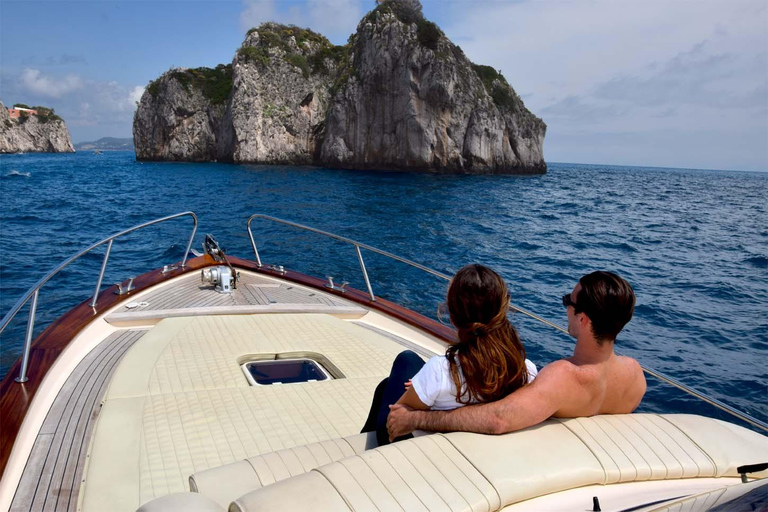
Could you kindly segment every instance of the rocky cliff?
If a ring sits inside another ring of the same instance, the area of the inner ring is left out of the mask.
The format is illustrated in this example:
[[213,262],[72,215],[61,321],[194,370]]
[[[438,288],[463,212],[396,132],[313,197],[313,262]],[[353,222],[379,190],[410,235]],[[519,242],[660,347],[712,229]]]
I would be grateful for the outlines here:
[[231,64],[214,69],[171,70],[147,86],[134,119],[134,140],[138,160],[226,161],[261,163],[310,164],[357,169],[432,170],[446,172],[499,173],[544,173],[543,145],[546,124],[528,111],[504,77],[490,67],[474,65],[436,26],[423,18],[418,0],[385,0],[362,20],[346,46],[333,46],[323,37],[308,30],[268,23],[250,31]]
[[57,116],[53,115],[36,116],[32,115],[15,119],[10,118],[7,108],[0,101],[0,153],[43,152],[74,152],[74,150],[69,133],[63,120]]

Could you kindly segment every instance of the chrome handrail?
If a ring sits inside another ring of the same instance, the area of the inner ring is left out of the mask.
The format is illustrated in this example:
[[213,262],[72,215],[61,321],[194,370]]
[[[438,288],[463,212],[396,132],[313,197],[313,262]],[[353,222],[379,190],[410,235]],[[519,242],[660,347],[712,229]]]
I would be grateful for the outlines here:
[[[251,228],[251,224],[254,219],[262,219],[304,230],[347,243],[355,247],[358,258],[371,301],[376,301],[360,251],[361,248],[387,257],[424,271],[443,280],[450,281],[451,277],[420,264],[360,242],[331,233],[293,222],[261,214],[254,214],[248,219],[247,226],[250,239],[258,267],[263,267],[256,245]],[[768,424],[688,386],[665,374],[654,369],[641,364],[643,371],[648,374],[679,389],[684,392],[709,404],[753,426],[768,432]],[[536,320],[565,334],[570,335],[566,329],[520,307],[510,303],[510,309]]]
[[0,322],[0,334],[4,331],[11,321],[28,300],[33,297],[32,304],[30,308],[22,359],[20,374],[14,381],[21,383],[28,381],[27,373],[39,292],[41,287],[62,270],[85,254],[102,245],[108,243],[92,300],[90,306],[95,308],[97,304],[97,299],[106,269],[112,246],[114,240],[122,236],[149,226],[184,216],[192,216],[194,225],[187,245],[182,264],[182,268],[186,267],[186,262],[198,225],[197,217],[191,210],[157,219],[136,226],[108,237],[92,245],[69,258],[55,268],[43,277],[22,296]]

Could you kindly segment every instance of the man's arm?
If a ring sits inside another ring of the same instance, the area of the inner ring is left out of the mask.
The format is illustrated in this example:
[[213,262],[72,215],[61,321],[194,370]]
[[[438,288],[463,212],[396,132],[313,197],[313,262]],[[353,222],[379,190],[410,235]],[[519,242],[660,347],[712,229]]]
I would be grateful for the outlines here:
[[495,402],[468,406],[449,411],[416,411],[399,404],[391,406],[387,424],[391,439],[407,434],[417,429],[432,431],[465,431],[490,434],[499,434],[518,430],[540,423],[554,414],[564,405],[578,399],[578,386],[570,370],[572,365],[565,361],[557,361],[544,367],[532,383]]

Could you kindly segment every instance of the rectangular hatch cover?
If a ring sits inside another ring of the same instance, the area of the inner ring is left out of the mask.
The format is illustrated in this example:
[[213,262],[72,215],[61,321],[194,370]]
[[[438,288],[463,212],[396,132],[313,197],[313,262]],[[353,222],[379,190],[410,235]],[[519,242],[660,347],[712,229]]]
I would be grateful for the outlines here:
[[300,359],[286,359],[248,362],[243,365],[246,376],[252,385],[262,385],[283,384],[326,380],[332,378],[326,370],[319,364],[311,359],[302,358]]

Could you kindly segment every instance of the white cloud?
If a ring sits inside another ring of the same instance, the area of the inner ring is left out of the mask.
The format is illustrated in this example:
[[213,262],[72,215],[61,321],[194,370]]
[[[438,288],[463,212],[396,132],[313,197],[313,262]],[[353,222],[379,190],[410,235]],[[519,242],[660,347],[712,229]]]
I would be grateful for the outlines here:
[[264,22],[271,21],[278,21],[276,18],[276,9],[274,0],[243,0],[243,10],[240,15],[240,22],[241,28],[245,31],[257,26]]
[[145,88],[144,86],[137,86],[130,90],[129,95],[129,102],[130,100],[135,108],[136,102],[140,101],[142,95],[143,95]]
[[[607,133],[622,133],[614,140],[616,153],[626,143],[627,155],[636,155],[635,148],[669,144],[671,133],[679,133],[678,162],[690,158],[689,166],[732,168],[732,160],[722,152],[722,147],[737,147],[747,152],[740,161],[752,161],[751,168],[768,169],[768,158],[764,143],[745,146],[745,133],[755,133],[749,140],[768,139],[768,60],[766,52],[768,4],[763,0],[710,0],[684,1],[597,0],[587,1],[553,0],[450,2],[423,0],[427,14],[430,7],[443,6],[440,23],[445,32],[474,61],[501,69],[508,80],[525,99],[526,106],[548,123],[547,157],[561,159],[593,135],[593,162],[601,162],[600,143]],[[699,145],[691,135],[706,129]],[[627,163],[645,163],[628,159]]]
[[53,98],[59,98],[83,87],[83,81],[78,75],[70,74],[62,78],[56,78],[44,75],[38,69],[26,68],[21,71],[20,80],[21,84],[31,92],[43,96]]
[[[290,24],[305,28],[309,28],[337,42],[344,42],[349,35],[355,31],[357,25],[363,14],[363,8],[360,0],[306,0],[306,4],[301,8],[296,5],[281,8],[281,4],[276,0],[243,0],[243,9],[240,15],[241,28],[245,31],[264,22],[271,21],[286,24]],[[371,1],[369,8],[375,7]]]

